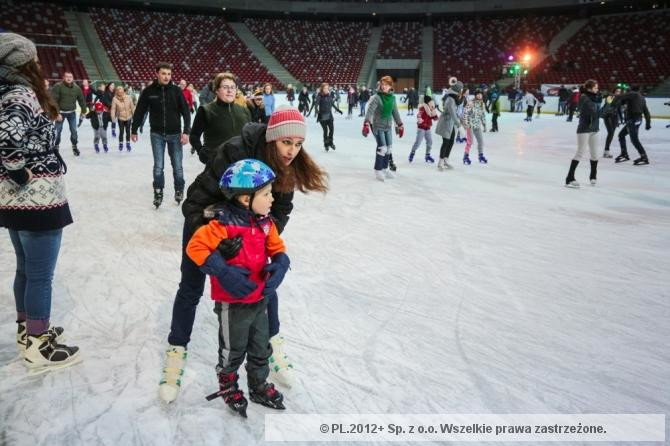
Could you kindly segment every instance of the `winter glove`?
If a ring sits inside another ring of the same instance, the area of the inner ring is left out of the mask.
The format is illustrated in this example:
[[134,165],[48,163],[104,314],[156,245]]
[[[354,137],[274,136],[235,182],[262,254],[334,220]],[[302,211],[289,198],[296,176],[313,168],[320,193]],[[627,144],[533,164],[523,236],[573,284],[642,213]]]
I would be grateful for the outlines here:
[[277,288],[282,282],[286,273],[290,266],[290,259],[285,253],[281,252],[273,256],[271,263],[267,265],[264,269],[265,272],[269,273],[269,277],[266,281],[264,290],[262,295],[267,296],[275,292]]
[[231,239],[225,239],[221,241],[217,248],[222,257],[226,260],[229,260],[237,256],[242,246],[242,236],[237,236]]
[[403,137],[404,133],[404,126],[402,125],[395,127],[395,131],[398,137],[401,138]]
[[650,122],[647,122],[645,128],[645,130],[649,130],[651,129],[651,125]]
[[362,132],[362,134],[365,138],[366,137],[369,135],[370,131],[370,123],[366,121],[365,120]]
[[243,298],[252,292],[258,287],[255,283],[248,279],[249,271],[240,267],[226,264],[218,249],[212,253],[207,259],[205,263],[199,268],[206,274],[216,276],[222,289],[235,298]]

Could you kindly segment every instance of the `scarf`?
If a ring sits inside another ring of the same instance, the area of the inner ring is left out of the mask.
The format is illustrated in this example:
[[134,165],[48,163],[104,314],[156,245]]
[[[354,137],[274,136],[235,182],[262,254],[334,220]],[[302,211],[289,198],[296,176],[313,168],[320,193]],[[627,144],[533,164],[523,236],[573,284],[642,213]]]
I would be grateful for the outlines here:
[[16,68],[4,65],[0,65],[0,81],[13,85],[20,84],[31,88],[32,90],[32,85],[29,79],[18,71]]
[[378,92],[382,103],[382,109],[381,114],[382,118],[390,118],[392,115],[393,107],[395,98],[392,94],[388,93]]

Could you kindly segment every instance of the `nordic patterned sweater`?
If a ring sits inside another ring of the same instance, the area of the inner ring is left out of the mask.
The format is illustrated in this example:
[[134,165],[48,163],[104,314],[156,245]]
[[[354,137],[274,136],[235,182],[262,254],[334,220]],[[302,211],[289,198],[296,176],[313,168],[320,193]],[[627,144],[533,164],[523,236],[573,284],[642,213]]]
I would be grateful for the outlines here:
[[[59,229],[71,223],[72,219],[66,197],[64,178],[65,165],[54,147],[55,133],[54,124],[43,111],[33,90],[26,86],[9,84],[0,77],[0,226],[16,230],[42,231]],[[29,182],[27,168],[32,172],[33,177]]]

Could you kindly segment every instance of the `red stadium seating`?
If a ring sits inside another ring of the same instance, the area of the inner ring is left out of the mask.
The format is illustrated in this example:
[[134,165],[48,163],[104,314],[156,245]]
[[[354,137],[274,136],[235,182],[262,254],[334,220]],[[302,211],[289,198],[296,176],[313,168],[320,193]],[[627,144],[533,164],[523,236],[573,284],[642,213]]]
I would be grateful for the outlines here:
[[22,2],[10,0],[4,2],[0,10],[0,27],[7,31],[21,34],[35,42],[38,49],[38,57],[46,77],[52,80],[61,79],[64,71],[71,71],[76,79],[86,79],[87,75],[78,53],[74,39],[71,35],[61,7],[53,4],[37,2]]
[[294,77],[303,82],[314,83],[325,81],[337,84],[356,84],[360,72],[370,38],[371,24],[366,22],[348,22],[328,21],[245,19],[245,23],[262,43]]
[[378,53],[378,58],[385,59],[421,59],[422,43],[422,34],[423,26],[421,22],[391,22],[384,25]]
[[658,12],[592,17],[587,25],[562,46],[554,56],[548,58],[532,71],[528,81],[532,86],[544,83],[581,83],[593,77],[606,87],[620,82],[650,86],[658,84],[666,77],[670,76],[670,12]]
[[571,19],[567,16],[541,16],[537,17],[488,18],[445,20],[437,21],[434,25],[434,87],[441,88],[448,85],[448,77],[453,76],[466,83],[489,83],[502,77],[502,66],[509,55],[520,57],[527,52],[534,53],[539,48],[547,44]]
[[270,82],[277,88],[282,87],[279,82],[251,52],[237,36],[222,17],[190,14],[92,8],[90,14],[99,35],[121,80],[133,83],[148,82],[155,78],[155,64],[162,61],[174,64],[173,80],[178,81],[184,79],[201,89],[217,72],[230,71],[240,78],[242,83]]

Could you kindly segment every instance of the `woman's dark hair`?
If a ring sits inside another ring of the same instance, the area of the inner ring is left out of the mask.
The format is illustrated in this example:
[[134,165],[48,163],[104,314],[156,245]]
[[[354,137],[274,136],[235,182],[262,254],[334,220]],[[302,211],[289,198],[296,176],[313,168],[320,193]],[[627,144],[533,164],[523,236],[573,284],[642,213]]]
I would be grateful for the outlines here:
[[282,193],[290,193],[297,189],[301,192],[305,193],[311,191],[326,192],[328,189],[327,181],[328,175],[319,165],[314,162],[304,148],[300,150],[289,166],[284,165],[279,156],[275,141],[267,143],[266,150],[268,163],[274,171],[276,175],[275,185],[278,191]]
[[45,84],[45,78],[41,66],[36,61],[32,60],[16,69],[28,79],[40,105],[49,118],[53,120],[58,116],[59,110],[57,105],[50,95]]
[[598,82],[596,80],[590,79],[585,82],[584,81],[583,87],[584,91],[588,91],[592,89],[596,84],[597,86]]

